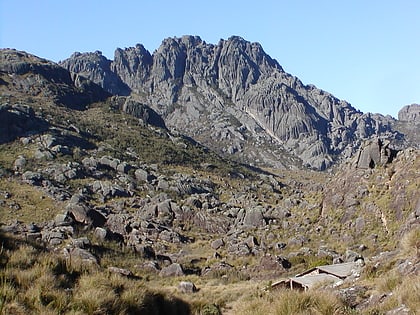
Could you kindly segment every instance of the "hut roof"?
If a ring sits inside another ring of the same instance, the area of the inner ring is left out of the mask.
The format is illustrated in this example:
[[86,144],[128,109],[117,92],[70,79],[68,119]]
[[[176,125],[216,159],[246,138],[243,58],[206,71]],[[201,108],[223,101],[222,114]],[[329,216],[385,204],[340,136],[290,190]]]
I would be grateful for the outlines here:
[[351,275],[355,269],[359,269],[359,266],[357,262],[351,262],[347,263],[335,264],[330,265],[320,266],[316,268],[324,273],[327,273],[336,276],[340,278],[345,278]]
[[328,265],[320,266],[315,267],[300,274],[296,275],[296,277],[302,277],[312,273],[315,271],[318,271],[318,273],[327,273],[336,276],[340,278],[345,278],[349,276],[354,272],[352,271],[359,269],[361,265],[357,263],[359,262],[350,262],[348,263],[344,263]]
[[316,284],[323,283],[331,283],[335,284],[343,280],[333,275],[329,274],[317,274],[315,275],[308,275],[301,277],[294,277],[290,278],[290,282],[291,281],[300,285],[309,289],[316,285]]

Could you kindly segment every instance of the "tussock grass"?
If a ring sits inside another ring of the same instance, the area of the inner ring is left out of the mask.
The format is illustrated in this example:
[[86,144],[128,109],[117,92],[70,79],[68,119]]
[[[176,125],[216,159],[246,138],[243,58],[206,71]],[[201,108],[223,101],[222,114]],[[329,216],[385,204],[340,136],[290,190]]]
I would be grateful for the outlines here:
[[402,255],[417,256],[415,257],[420,258],[420,227],[416,227],[407,233],[403,235],[403,236],[400,243],[402,251]]
[[7,248],[1,246],[2,267],[0,271],[0,314],[132,314],[175,314],[184,315],[191,314],[190,305],[173,294],[156,289],[151,289],[145,285],[145,282],[137,279],[131,279],[110,273],[100,267],[82,263],[78,261],[69,261],[55,253],[45,251],[9,237],[2,235],[2,244],[6,244],[7,238]]
[[259,297],[254,297],[246,301],[241,301],[235,310],[235,314],[254,315],[264,315],[268,314],[279,315],[302,315],[306,314],[327,315],[332,315],[351,314],[337,297],[328,291],[310,291],[306,292],[286,290],[278,290]]

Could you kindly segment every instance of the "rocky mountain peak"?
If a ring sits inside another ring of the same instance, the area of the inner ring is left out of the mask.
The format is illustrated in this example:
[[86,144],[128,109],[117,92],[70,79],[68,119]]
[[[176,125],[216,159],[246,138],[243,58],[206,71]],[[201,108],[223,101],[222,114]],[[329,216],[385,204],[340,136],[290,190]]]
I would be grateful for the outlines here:
[[[86,79],[87,76],[82,75],[82,69],[89,73],[89,77],[97,68],[97,64],[85,61],[94,58],[100,58],[97,53],[82,55],[73,54],[73,58],[83,60],[83,64],[79,68],[74,64],[75,70],[71,73],[57,64],[47,60],[25,52],[12,49],[0,49],[0,73],[5,73],[9,75],[8,80],[10,80],[10,88],[19,91],[24,91],[33,96],[42,95],[50,97],[58,104],[77,109],[81,109],[90,103],[103,100],[111,95],[106,92],[91,81]],[[107,62],[104,56],[101,62]]]
[[163,117],[168,128],[185,134],[220,153],[228,155],[244,162],[267,166],[284,167],[300,164],[317,169],[329,168],[335,160],[351,157],[365,140],[376,136],[397,140],[397,145],[402,145],[403,137],[391,126],[395,123],[380,115],[363,114],[348,103],[312,85],[305,85],[297,78],[285,72],[278,62],[265,53],[260,44],[249,42],[238,36],[233,36],[226,40],[221,39],[218,44],[208,44],[199,37],[189,35],[164,39],[158,49],[151,54],[140,44],[134,47],[116,50],[113,62],[104,60],[100,54],[72,56],[61,64],[70,71],[79,73],[100,85],[112,94],[123,95],[133,93],[140,103],[146,104]]
[[420,104],[410,104],[412,105],[407,105],[402,108],[398,113],[398,119],[402,121],[408,121],[419,122],[420,124]]

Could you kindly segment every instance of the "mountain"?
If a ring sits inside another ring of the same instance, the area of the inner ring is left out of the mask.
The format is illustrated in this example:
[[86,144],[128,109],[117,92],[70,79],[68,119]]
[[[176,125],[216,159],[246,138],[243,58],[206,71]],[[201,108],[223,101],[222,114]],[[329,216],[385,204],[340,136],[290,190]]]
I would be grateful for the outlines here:
[[219,153],[230,156],[245,163],[282,168],[300,165],[320,170],[330,167],[335,161],[348,158],[354,154],[365,140],[374,137],[392,139],[394,147],[401,148],[412,143],[394,126],[396,121],[393,117],[360,112],[346,102],[312,85],[305,85],[297,78],[285,72],[278,62],[265,53],[260,44],[248,42],[237,36],[221,41],[216,45],[208,44],[196,36],[184,36],[180,38],[169,38],[164,40],[159,48],[152,54],[139,44],[134,47],[115,50],[114,61],[107,60],[99,51],[92,53],[76,53],[59,64],[71,72],[80,74],[100,85],[109,92],[116,95],[131,94],[133,98],[149,106],[162,116],[168,128],[189,136]]
[[94,102],[104,100],[111,95],[91,81],[75,73],[70,73],[58,65],[42,58],[32,55],[28,53],[11,49],[2,49],[0,56],[0,72],[10,75],[7,80],[2,79],[1,84],[7,86],[10,90],[25,91],[26,94],[34,96],[41,94],[52,99],[56,102],[67,107],[75,109],[82,109],[88,104]]
[[[258,57],[260,47],[235,38],[228,41],[243,43],[248,52],[222,62],[222,49],[214,46],[211,51],[220,50],[218,57],[208,53],[204,68],[214,57],[219,72],[212,87],[196,71],[189,84],[183,83],[185,71],[166,72],[160,82],[151,68],[174,62],[173,56],[168,60],[141,58],[136,62],[150,65],[149,73],[140,72],[133,77],[144,77],[144,82],[154,82],[149,94],[139,88],[134,92],[115,70],[116,65],[96,52],[80,60],[82,67],[91,68],[97,78],[103,78],[104,71],[111,71],[104,80],[95,83],[84,77],[91,72],[72,73],[57,64],[22,51],[0,49],[0,276],[1,282],[0,313],[12,314],[196,314],[275,314],[283,301],[288,314],[304,313],[377,314],[408,314],[419,308],[420,176],[420,150],[413,148],[394,149],[390,143],[395,139],[405,144],[419,136],[416,127],[418,104],[402,110],[400,120],[358,112],[346,103],[335,102],[356,117],[353,128],[361,134],[359,121],[382,122],[381,129],[402,131],[387,132],[391,139],[361,137],[358,152],[325,173],[299,167],[296,148],[286,149],[294,140],[307,144],[306,136],[323,131],[328,137],[331,123],[284,84],[278,90],[265,87],[269,80],[274,86],[280,77],[291,78],[269,56]],[[264,104],[265,98],[274,100],[273,93],[278,97],[278,114],[284,101],[291,106],[282,119],[299,113],[307,131],[296,140],[291,129],[288,141],[278,140],[257,122],[257,113],[249,114],[258,101],[246,102],[254,97]],[[322,281],[307,292],[277,291],[270,285],[280,277],[291,277],[336,263],[354,266],[356,260],[360,267],[334,286]],[[268,156],[268,152],[279,152],[270,162],[296,169],[263,169],[222,157],[209,148],[222,150],[224,144],[234,145],[235,141],[248,145],[242,153],[255,156],[254,165],[261,165],[256,156]],[[230,73],[224,68],[237,59],[248,65],[256,62],[251,73]],[[248,87],[227,88],[239,77],[247,77]],[[104,82],[113,83],[114,96],[100,87]],[[215,131],[224,132],[222,144],[211,138]],[[191,132],[183,124],[175,128],[174,119],[190,124]],[[301,85],[302,91],[315,92],[315,88]],[[210,133],[206,136],[199,127],[199,123]],[[214,147],[200,145],[205,141]],[[170,93],[175,99],[166,99]]]

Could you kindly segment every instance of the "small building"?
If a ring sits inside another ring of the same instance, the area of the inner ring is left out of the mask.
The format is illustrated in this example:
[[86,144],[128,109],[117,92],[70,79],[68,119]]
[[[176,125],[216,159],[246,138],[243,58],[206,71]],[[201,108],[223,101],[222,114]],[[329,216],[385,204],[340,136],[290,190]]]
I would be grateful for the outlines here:
[[299,277],[293,277],[289,278],[290,289],[307,290],[322,284],[327,285],[335,285],[342,284],[343,280],[333,275],[326,273],[320,274],[307,275]]
[[360,260],[353,262],[328,265],[315,267],[293,277],[287,279],[283,279],[272,284],[271,287],[275,288],[279,287],[302,290],[307,290],[322,284],[326,284],[335,286],[340,284],[348,277],[358,273],[363,264]]

